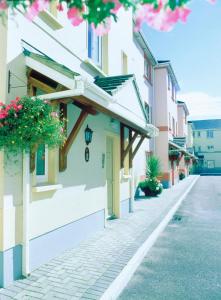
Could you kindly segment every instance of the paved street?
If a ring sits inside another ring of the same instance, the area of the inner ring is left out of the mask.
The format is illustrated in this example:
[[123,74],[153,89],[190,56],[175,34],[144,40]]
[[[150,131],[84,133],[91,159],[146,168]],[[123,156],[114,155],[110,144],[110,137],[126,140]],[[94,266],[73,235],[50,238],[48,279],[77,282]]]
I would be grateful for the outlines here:
[[157,300],[210,300],[221,299],[221,177],[217,176],[201,177],[191,191],[183,203],[173,219],[145,258],[132,279],[118,300],[140,299]]
[[158,225],[168,212],[177,202],[192,182],[197,178],[191,176],[170,189],[164,191],[160,197],[138,201],[135,204],[135,213],[131,214],[127,217],[110,221],[104,230],[96,234],[91,238],[83,242],[77,247],[65,252],[33,272],[27,279],[17,281],[6,289],[0,289],[0,300],[17,299],[24,299],[28,300],[37,299],[100,299],[101,296],[126,265],[133,256],[137,250],[144,242]]

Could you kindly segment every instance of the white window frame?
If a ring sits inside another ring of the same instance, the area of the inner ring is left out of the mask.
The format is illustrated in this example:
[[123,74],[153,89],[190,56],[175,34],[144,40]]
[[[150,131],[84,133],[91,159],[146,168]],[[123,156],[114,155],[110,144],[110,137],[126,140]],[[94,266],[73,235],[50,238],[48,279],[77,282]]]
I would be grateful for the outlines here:
[[[98,61],[95,59],[93,57],[92,50],[93,52],[92,43],[93,45],[92,40],[91,38],[91,44],[89,44],[89,33],[90,29],[92,32],[93,30],[90,24],[88,24],[87,27],[87,37],[88,53],[88,58],[92,60],[94,64],[100,68],[102,68],[102,54],[103,56],[102,49],[102,38],[101,36],[97,36],[98,40],[99,40],[98,51]],[[96,34],[94,31],[93,34],[94,35],[96,36]],[[90,48],[91,46],[91,50]]]

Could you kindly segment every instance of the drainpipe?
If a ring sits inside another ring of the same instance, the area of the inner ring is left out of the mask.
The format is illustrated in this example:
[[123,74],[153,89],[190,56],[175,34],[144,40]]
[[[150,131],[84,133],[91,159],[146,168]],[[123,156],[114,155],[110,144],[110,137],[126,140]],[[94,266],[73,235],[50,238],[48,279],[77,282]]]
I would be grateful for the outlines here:
[[23,155],[23,212],[23,238],[22,259],[22,275],[26,277],[29,276],[30,272],[29,253],[29,214],[30,194],[30,157],[29,153],[24,152]]
[[[152,120],[151,120],[153,125],[156,127],[156,106],[155,91],[154,92],[155,86],[155,65],[153,68],[152,85],[153,89],[152,87]],[[156,137],[153,137],[153,152],[155,156],[156,154]]]
[[134,212],[134,176],[133,167],[131,167],[129,172],[130,176],[130,197],[129,208],[129,212],[132,213]]

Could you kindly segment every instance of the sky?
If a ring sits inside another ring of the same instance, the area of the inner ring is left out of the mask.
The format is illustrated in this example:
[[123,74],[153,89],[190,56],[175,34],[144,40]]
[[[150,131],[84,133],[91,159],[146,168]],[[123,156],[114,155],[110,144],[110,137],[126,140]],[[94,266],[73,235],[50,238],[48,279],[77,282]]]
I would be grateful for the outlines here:
[[189,6],[192,11],[186,24],[181,23],[177,24],[171,32],[159,32],[145,25],[143,28],[148,44],[155,57],[162,60],[169,59],[171,62],[181,88],[181,90],[178,96],[180,100],[185,101],[190,111],[190,115],[189,119],[200,119],[221,118],[221,0],[214,5],[212,5],[205,0],[192,0]]

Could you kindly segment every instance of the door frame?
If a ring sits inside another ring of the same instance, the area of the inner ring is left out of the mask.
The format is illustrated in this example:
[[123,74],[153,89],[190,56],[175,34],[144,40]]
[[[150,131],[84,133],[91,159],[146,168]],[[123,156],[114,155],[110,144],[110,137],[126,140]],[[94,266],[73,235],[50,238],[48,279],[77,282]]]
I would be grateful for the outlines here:
[[[107,138],[112,138],[113,144],[113,213],[118,219],[120,216],[120,136],[116,134],[110,132],[106,132],[105,138],[105,142],[106,144]],[[107,185],[106,187],[106,202],[105,215],[105,219],[109,218],[108,217],[108,204]],[[105,146],[105,172],[106,170],[106,145]]]

